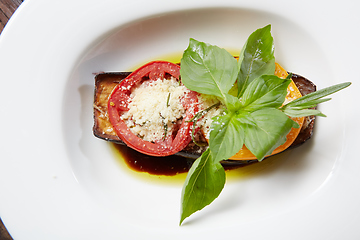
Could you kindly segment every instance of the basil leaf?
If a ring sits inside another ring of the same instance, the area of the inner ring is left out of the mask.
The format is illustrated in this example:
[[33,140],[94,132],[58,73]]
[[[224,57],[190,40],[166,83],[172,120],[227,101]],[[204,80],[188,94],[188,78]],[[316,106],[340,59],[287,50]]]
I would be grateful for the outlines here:
[[[243,124],[247,124],[249,125],[256,126],[256,124],[255,119],[253,119],[250,112],[241,111],[236,114],[237,121],[238,121]],[[244,128],[246,127],[248,126],[244,126]]]
[[212,156],[210,149],[208,148],[202,155],[202,156],[195,161],[189,171],[184,184],[182,191],[181,204],[181,213],[180,226],[184,220],[195,212],[202,209],[208,205],[212,202],[218,197],[222,190],[225,184],[226,178],[225,172],[222,166],[219,162],[214,162]]
[[238,74],[238,68],[236,59],[228,52],[224,49],[192,39],[191,39],[188,47],[185,51],[181,60],[181,70],[180,68],[181,79],[184,85],[189,89],[200,93],[218,96],[223,99],[225,94],[227,94],[235,82]]
[[270,155],[274,149],[286,142],[286,136],[294,126],[296,129],[299,125],[278,109],[270,108],[265,108],[249,113],[251,117],[251,121],[256,123],[256,125],[248,125],[244,128],[245,136],[244,141],[247,148],[256,156],[259,161],[263,160],[265,156]]
[[280,107],[283,103],[287,94],[287,88],[291,81],[291,80],[282,79],[276,76],[272,75],[264,75],[258,78],[257,78],[250,83],[244,92],[242,99],[244,107],[244,110],[250,111],[254,111],[258,109],[270,107],[276,108]]
[[241,97],[249,83],[262,75],[269,75],[274,74],[275,69],[274,46],[273,39],[271,35],[271,25],[268,25],[263,28],[257,30],[250,35],[240,53],[239,60],[238,64],[240,69],[237,82],[238,86],[238,97]]
[[244,141],[244,131],[241,123],[236,117],[236,113],[232,112],[229,114],[215,117],[212,122],[209,142],[209,146],[211,150],[213,155],[214,161],[220,161],[229,158],[233,156],[242,148]]

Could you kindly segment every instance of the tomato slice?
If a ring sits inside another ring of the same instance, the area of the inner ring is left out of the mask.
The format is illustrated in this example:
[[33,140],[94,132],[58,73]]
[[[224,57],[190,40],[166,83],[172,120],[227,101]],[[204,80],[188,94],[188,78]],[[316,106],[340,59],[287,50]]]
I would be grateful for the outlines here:
[[146,81],[154,81],[160,78],[162,79],[171,76],[179,80],[180,72],[180,66],[170,62],[162,61],[154,61],[143,66],[133,72],[114,88],[114,89],[108,100],[108,109],[109,119],[116,133],[125,144],[139,152],[153,156],[167,156],[175,154],[185,148],[191,142],[191,133],[193,126],[192,122],[188,122],[198,111],[198,93],[191,91],[184,96],[182,102],[186,112],[181,124],[175,136],[169,134],[164,139],[154,142],[145,141],[133,133],[121,118],[122,113],[129,110],[128,106],[131,101],[130,95],[133,89],[133,88]]

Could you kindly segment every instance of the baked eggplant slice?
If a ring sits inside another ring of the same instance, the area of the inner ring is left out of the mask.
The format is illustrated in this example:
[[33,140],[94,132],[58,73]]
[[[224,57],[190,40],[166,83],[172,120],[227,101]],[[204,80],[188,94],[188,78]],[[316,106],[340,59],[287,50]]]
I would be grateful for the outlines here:
[[[126,145],[122,141],[116,134],[108,118],[107,107],[108,99],[115,86],[128,76],[131,72],[112,72],[110,73],[100,73],[95,76],[94,106],[94,121],[93,132],[95,136],[101,139],[118,144]],[[292,144],[289,149],[299,146],[312,137],[315,119],[315,116],[310,116],[305,118],[304,123],[300,132],[296,139]],[[304,95],[316,91],[316,86],[309,80],[297,74],[292,74],[292,78],[302,95]],[[184,150],[175,154],[176,155],[195,159],[201,156],[201,154],[205,151],[206,147],[201,147],[191,142]],[[233,163],[238,165],[240,161],[244,164],[256,162],[258,160],[248,160],[244,161],[232,160],[225,161],[230,164]]]

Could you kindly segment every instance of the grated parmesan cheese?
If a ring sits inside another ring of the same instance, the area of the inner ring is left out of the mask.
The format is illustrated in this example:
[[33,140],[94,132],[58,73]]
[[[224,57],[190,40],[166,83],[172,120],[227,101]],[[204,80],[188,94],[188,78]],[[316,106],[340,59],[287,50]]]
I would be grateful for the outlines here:
[[175,129],[176,124],[182,119],[185,113],[185,109],[181,101],[185,94],[190,91],[185,86],[179,85],[179,82],[174,78],[169,79],[158,79],[154,81],[147,81],[135,88],[130,95],[131,101],[128,106],[130,111],[125,112],[121,117],[133,133],[137,135],[146,141],[154,142],[163,139],[165,134],[165,124],[167,127],[167,135],[170,135]]

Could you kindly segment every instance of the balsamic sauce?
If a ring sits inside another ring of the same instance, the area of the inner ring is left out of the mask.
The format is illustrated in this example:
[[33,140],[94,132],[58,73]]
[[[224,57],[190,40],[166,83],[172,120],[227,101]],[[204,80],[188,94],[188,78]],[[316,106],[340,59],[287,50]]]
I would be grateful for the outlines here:
[[[138,172],[145,172],[153,175],[174,176],[178,174],[188,172],[192,165],[195,160],[196,159],[192,159],[174,155],[165,157],[155,157],[146,155],[138,152],[124,145],[114,143],[113,145],[117,151],[121,154],[127,166],[131,169]],[[229,170],[236,169],[240,167],[246,166],[255,162],[256,161],[233,161],[229,160],[227,161],[223,161],[222,164],[225,170]]]
[[173,176],[180,173],[188,172],[194,160],[178,156],[156,157],[146,155],[138,152],[124,145],[118,144],[113,144],[117,151],[119,151],[128,167],[133,170],[139,172],[146,172],[153,175],[158,175]]

